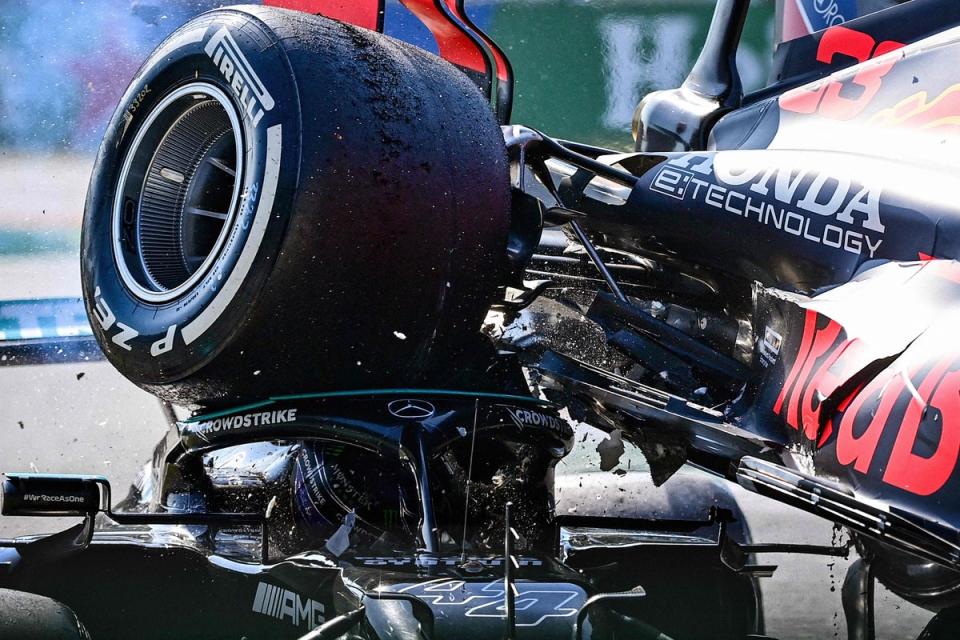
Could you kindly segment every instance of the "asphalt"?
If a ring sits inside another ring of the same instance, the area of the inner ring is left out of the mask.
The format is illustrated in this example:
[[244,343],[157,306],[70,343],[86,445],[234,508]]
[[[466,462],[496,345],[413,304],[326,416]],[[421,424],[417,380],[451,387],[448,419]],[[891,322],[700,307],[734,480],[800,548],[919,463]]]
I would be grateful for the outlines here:
[[[0,471],[26,471],[104,474],[112,480],[115,496],[123,493],[164,433],[164,419],[157,401],[121,377],[104,361],[42,366],[0,367]],[[846,637],[839,591],[849,560],[768,555],[760,560],[780,565],[773,577],[761,580],[769,635],[774,638],[805,640]],[[734,487],[735,493],[746,515],[755,541],[830,544],[834,530],[829,523]],[[877,591],[877,635],[880,640],[916,638],[932,614],[903,601],[881,587]],[[0,537],[56,530],[72,521],[4,517],[0,519]],[[599,456],[591,449],[596,443],[589,441],[578,455],[589,462],[593,455],[599,464]]]

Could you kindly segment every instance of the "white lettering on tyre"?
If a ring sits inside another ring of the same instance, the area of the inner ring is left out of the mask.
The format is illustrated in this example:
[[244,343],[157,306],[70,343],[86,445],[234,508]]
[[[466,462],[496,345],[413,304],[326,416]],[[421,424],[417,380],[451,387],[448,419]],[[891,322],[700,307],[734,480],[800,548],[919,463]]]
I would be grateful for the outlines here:
[[270,219],[276,194],[282,151],[282,129],[279,123],[267,129],[267,139],[265,164],[261,195],[245,244],[235,265],[217,295],[198,316],[182,328],[181,333],[185,344],[189,345],[202,335],[216,321],[236,295],[247,276],[256,258]]
[[151,356],[157,357],[172,350],[174,342],[177,325],[175,324],[168,327],[164,337],[151,344],[150,351]]
[[138,336],[139,332],[131,327],[121,322],[117,322],[116,317],[106,302],[101,296],[101,288],[96,286],[94,294],[94,305],[93,314],[104,332],[108,331],[115,325],[121,330],[111,338],[111,341],[126,350],[130,351],[132,347],[128,342]]
[[[272,209],[278,180],[282,146],[281,125],[277,124],[267,130],[266,166],[264,171],[263,192],[252,223],[246,220],[240,225],[243,231],[252,228],[238,262],[217,297],[190,323],[181,330],[185,344],[190,344],[211,326],[236,294],[250,269],[261,244]],[[226,27],[221,27],[208,41],[204,50],[217,66],[243,106],[244,114],[255,128],[266,111],[274,109],[275,101],[258,75],[253,69]],[[115,325],[120,330],[110,340],[125,350],[133,350],[130,341],[141,334],[138,330],[117,320],[109,305],[102,299],[100,287],[95,287],[93,315],[105,333]],[[151,58],[156,59],[168,56],[175,49],[202,41],[208,30],[206,26],[185,33],[161,46]],[[158,357],[174,349],[178,325],[168,326],[163,337],[149,345],[151,356]],[[132,115],[149,88],[145,87],[138,95],[130,111]],[[256,198],[258,188],[255,183],[251,189],[251,200]],[[126,121],[121,137],[129,125]]]
[[130,340],[138,336],[139,332],[131,327],[121,322],[117,322],[117,327],[121,329],[121,332],[113,336],[112,342],[124,349],[128,351],[132,350],[132,347],[129,343]]
[[[278,123],[267,130],[266,165],[264,175],[262,196],[257,207],[245,245],[235,266],[218,295],[195,319],[181,329],[181,334],[186,345],[192,343],[213,324],[236,294],[253,264],[266,230],[272,210],[278,180],[282,146],[281,141],[282,128]],[[133,350],[129,342],[141,333],[124,323],[117,322],[116,316],[101,296],[100,286],[95,289],[93,314],[105,333],[115,325],[121,330],[110,339],[119,346],[127,350]],[[150,345],[150,356],[158,357],[174,349],[178,325],[174,324],[168,327],[163,337]]]
[[94,315],[104,331],[108,331],[117,319],[105,301],[101,297],[101,288],[96,286],[94,294]]
[[[162,60],[168,57],[175,50],[182,47],[201,42],[206,34],[208,27],[204,26],[186,31],[162,44],[151,56],[151,61]],[[117,141],[117,147],[126,134],[133,120],[133,115],[142,99],[149,91],[149,87],[144,86],[124,113],[121,121],[122,129]],[[145,69],[150,66],[150,61],[144,65]]]
[[274,100],[225,26],[221,27],[210,39],[205,47],[205,52],[213,61],[241,103],[245,115],[255,128],[266,111],[271,111],[275,104]]

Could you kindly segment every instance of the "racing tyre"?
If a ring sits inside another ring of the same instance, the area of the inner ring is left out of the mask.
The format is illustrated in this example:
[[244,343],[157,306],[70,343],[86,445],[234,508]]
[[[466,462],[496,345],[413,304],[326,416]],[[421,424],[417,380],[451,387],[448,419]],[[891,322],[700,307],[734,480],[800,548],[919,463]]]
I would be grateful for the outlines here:
[[388,37],[317,16],[271,8],[247,7],[210,11],[181,27],[157,49],[136,74],[110,123],[96,161],[85,209],[82,239],[82,285],[94,333],[107,358],[129,379],[162,398],[184,405],[219,405],[285,393],[422,383],[436,362],[452,358],[477,333],[503,267],[509,222],[509,175],[502,135],[483,96],[460,72],[436,56]]
[[30,593],[0,588],[0,637],[21,640],[90,640],[88,633],[73,611],[61,603],[46,597]]

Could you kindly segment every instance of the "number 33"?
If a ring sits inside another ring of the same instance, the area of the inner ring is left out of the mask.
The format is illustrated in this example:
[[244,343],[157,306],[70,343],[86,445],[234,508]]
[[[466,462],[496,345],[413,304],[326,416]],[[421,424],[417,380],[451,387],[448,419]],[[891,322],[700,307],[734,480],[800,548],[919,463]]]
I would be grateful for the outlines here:
[[[869,104],[879,90],[884,76],[893,68],[898,59],[891,59],[866,65],[850,78],[848,82],[860,89],[858,97],[847,97],[857,91],[843,81],[826,79],[812,87],[801,87],[784,93],[780,100],[781,108],[795,113],[810,114],[816,113],[826,118],[837,120],[849,120],[859,115]],[[817,60],[830,65],[836,55],[840,54],[852,57],[862,63],[901,48],[903,44],[893,41],[876,42],[870,35],[839,26],[827,30],[821,38],[817,54]],[[846,88],[846,96],[840,94]]]

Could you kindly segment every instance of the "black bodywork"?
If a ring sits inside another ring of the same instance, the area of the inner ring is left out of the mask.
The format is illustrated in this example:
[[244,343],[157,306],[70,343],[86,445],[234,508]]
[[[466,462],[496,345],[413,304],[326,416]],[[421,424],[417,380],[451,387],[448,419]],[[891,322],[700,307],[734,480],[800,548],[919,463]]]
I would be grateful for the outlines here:
[[[596,485],[563,497],[568,514],[553,514],[553,497],[541,491],[529,467],[517,482],[502,478],[492,483],[486,466],[499,464],[484,448],[507,441],[522,442],[559,459],[571,445],[572,431],[550,402],[506,394],[441,390],[383,390],[276,400],[174,424],[131,495],[109,510],[109,486],[103,478],[7,474],[4,513],[43,515],[90,513],[85,523],[55,536],[19,539],[4,550],[5,584],[67,602],[94,637],[168,637],[173,629],[179,637],[297,637],[338,622],[360,637],[569,637],[577,627],[582,637],[658,637],[664,627],[679,637],[740,637],[763,628],[755,574],[771,570],[744,565],[742,541],[749,536],[732,499],[712,505],[713,485],[687,487],[688,495],[701,498],[670,520],[631,506],[612,517],[592,514]],[[375,451],[385,460],[400,455],[420,495],[414,531],[405,526],[401,515],[356,524],[350,549],[338,553],[289,506],[298,451],[310,441]],[[469,515],[450,509],[464,497],[450,494],[464,486],[450,477],[449,451],[458,446],[476,446],[469,487],[474,494]],[[679,619],[667,605],[676,597],[711,613],[701,618]],[[701,573],[695,584],[675,580],[678,562]],[[245,415],[273,416],[277,423],[243,427]],[[386,533],[364,544],[363,527],[383,527]],[[420,418],[397,417],[412,408],[433,412]],[[539,477],[546,484],[554,463],[542,465]],[[36,502],[36,496],[61,496],[58,502]],[[616,570],[623,562],[639,568],[635,573]],[[612,600],[589,601],[598,594]],[[326,631],[314,637],[339,637]],[[507,587],[513,604],[504,603]]]

